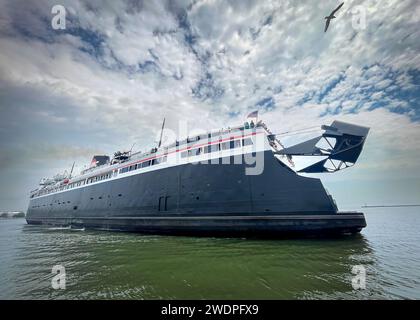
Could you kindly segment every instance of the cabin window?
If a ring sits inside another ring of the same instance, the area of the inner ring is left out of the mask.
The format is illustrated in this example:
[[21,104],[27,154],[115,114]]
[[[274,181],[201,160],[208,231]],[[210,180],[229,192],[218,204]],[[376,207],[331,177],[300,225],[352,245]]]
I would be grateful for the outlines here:
[[142,163],[142,168],[150,166],[150,160],[146,161]]
[[242,140],[243,146],[246,146],[253,145],[252,139],[250,138],[246,138],[248,139],[244,139]]
[[225,142],[221,144],[222,150],[226,150],[230,148],[230,146],[229,142]]
[[200,151],[201,148],[196,148],[198,149],[193,149],[188,151],[188,155],[191,156],[195,156],[200,154],[201,153],[201,149]]
[[121,169],[120,168],[120,173],[124,173],[128,172],[129,168],[130,167],[125,167]]
[[165,155],[164,157],[158,158],[153,160],[153,164],[159,164],[165,162],[166,162],[166,158],[167,158]]
[[204,148],[203,152],[206,153],[216,152],[220,150],[220,144],[213,144],[215,145],[211,145],[204,147]]
[[220,144],[215,144],[211,145],[211,149],[210,147],[211,152],[216,152],[220,150]]
[[181,158],[184,158],[188,156],[188,152],[186,151],[182,152],[181,153]]

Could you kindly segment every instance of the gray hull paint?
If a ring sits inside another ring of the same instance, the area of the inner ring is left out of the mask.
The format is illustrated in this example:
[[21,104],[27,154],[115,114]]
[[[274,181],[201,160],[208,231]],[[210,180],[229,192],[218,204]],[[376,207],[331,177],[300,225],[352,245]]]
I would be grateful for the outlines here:
[[277,236],[293,234],[356,233],[367,225],[362,213],[338,213],[332,199],[326,192],[319,179],[301,177],[280,163],[268,150],[264,155],[264,172],[259,175],[245,175],[245,164],[189,164],[172,167],[91,185],[81,188],[30,200],[27,216],[28,224],[69,225],[94,229],[117,230],[149,233],[210,235]]

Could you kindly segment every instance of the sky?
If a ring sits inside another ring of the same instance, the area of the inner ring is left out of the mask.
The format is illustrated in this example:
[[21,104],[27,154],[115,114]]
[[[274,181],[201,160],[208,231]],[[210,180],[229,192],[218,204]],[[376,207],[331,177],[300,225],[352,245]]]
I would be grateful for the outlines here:
[[[317,175],[337,201],[340,208],[356,208],[363,204],[420,203],[420,18],[420,4],[416,1],[346,1],[330,25],[328,31],[324,32],[325,18],[341,1],[317,1],[208,0],[140,1],[47,1],[0,0],[0,210],[27,210],[29,191],[37,187],[40,178],[53,175],[67,169],[76,161],[76,170],[82,170],[94,154],[108,154],[124,149],[145,150],[155,145],[163,117],[168,128],[177,130],[180,122],[188,123],[188,128],[204,130],[239,125],[250,111],[258,110],[260,117],[274,133],[328,124],[335,120],[346,121],[371,128],[363,151],[356,166],[333,174]],[[59,4],[66,9],[65,29],[54,29],[52,7]],[[281,137],[286,145],[297,142],[300,136]]]

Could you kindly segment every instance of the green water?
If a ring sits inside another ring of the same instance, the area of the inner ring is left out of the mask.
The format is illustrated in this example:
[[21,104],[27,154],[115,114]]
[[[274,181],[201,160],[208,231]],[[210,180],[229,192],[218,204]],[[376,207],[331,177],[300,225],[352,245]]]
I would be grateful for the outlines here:
[[[59,229],[27,225],[24,219],[0,219],[0,298],[7,299],[220,299],[303,299],[326,298],[370,299],[385,298],[420,298],[420,208],[365,209],[368,226],[360,235],[338,239],[260,240],[155,236],[123,233]],[[64,265],[66,272],[66,290],[54,290],[51,285],[52,267],[57,264]],[[356,265],[363,265],[366,270],[366,289],[353,290],[351,268]]]

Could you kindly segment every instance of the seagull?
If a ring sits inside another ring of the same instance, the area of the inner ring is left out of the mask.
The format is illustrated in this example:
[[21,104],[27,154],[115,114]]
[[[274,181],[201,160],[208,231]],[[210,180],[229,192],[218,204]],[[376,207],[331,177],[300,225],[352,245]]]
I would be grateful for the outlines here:
[[329,26],[330,22],[330,20],[336,18],[334,15],[339,9],[343,6],[344,2],[342,3],[334,10],[333,10],[329,16],[325,17],[326,21],[325,29],[324,32],[326,32]]

